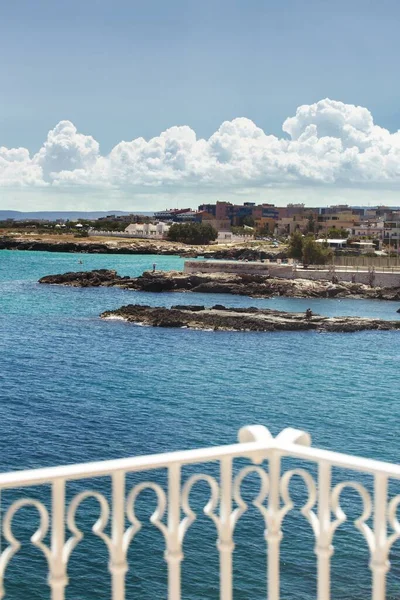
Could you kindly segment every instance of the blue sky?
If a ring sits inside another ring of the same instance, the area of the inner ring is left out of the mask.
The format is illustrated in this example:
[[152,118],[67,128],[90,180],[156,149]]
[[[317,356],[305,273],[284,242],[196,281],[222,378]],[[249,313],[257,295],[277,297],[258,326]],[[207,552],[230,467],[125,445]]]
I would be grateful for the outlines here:
[[[286,139],[281,126],[302,105],[312,105],[325,98],[367,108],[373,116],[374,123],[394,133],[400,128],[400,86],[397,75],[400,40],[398,33],[400,3],[393,0],[284,0],[204,0],[200,2],[177,0],[113,0],[69,0],[65,2],[45,0],[15,0],[0,3],[0,145],[8,149],[24,147],[32,158],[42,148],[48,134],[60,121],[71,121],[79,134],[93,137],[99,144],[99,155],[105,157],[123,140],[129,142],[141,136],[148,140],[175,126],[188,126],[201,138],[209,139],[224,122],[244,116],[265,132]],[[53,203],[59,207],[66,202],[74,207],[92,205],[96,196],[105,208],[125,208],[129,204],[165,203],[168,199],[187,194],[198,200],[192,186],[173,177],[173,183],[160,176],[149,194],[148,183],[132,175],[132,170],[141,168],[135,157],[130,168],[131,178],[110,176],[105,183],[94,186],[93,179],[64,177],[62,186],[44,178],[45,186],[39,193],[37,181],[44,179],[33,165],[35,176],[7,175],[0,191],[1,208],[13,208],[15,204],[31,209],[39,196],[45,198],[38,209]],[[321,194],[321,181],[288,182],[274,176],[259,183],[261,177],[251,175],[231,192],[227,181],[214,175],[213,189],[201,184],[199,194],[224,196],[231,193],[284,199],[283,187],[290,183],[290,196],[307,197]],[[397,177],[391,165],[391,184],[384,185],[369,176],[356,176],[343,185],[341,173],[332,181],[322,181],[325,203],[348,190],[348,198],[353,197],[355,188],[367,191],[370,198],[382,194],[390,201],[397,195]],[[80,156],[70,163],[88,170]],[[188,183],[201,182],[198,175]],[[202,170],[202,182],[209,179]]]

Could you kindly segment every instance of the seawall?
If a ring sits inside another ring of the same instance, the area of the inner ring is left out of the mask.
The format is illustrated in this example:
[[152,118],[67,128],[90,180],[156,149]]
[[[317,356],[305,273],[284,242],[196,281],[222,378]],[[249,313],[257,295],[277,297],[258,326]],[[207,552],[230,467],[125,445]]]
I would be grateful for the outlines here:
[[297,267],[291,260],[287,263],[271,262],[267,260],[263,262],[224,261],[220,260],[216,261],[209,260],[205,261],[197,261],[187,260],[184,265],[184,272],[189,274],[200,273],[221,273],[244,274],[276,277],[286,279],[304,279],[316,281],[332,281],[332,276],[336,277],[338,281],[360,283],[368,285],[372,284],[379,287],[394,288],[400,287],[400,270],[391,269],[386,271],[377,269],[372,272],[366,267],[337,267],[321,266],[305,269]]

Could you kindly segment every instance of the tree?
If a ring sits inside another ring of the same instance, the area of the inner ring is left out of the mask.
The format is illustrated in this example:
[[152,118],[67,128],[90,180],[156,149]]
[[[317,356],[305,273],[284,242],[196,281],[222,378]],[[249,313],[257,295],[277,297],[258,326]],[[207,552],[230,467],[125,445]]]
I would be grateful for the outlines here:
[[254,237],[254,229],[253,229],[249,227],[233,227],[235,226],[231,227],[231,232],[235,235],[239,236],[243,236]]
[[257,234],[260,236],[267,236],[271,234],[269,226],[269,223],[265,223],[258,229]]
[[307,235],[303,240],[302,255],[303,265],[316,264],[325,264],[330,259],[332,255],[332,251],[326,243],[316,242],[312,235]]
[[302,236],[300,232],[295,232],[291,237],[289,243],[288,256],[302,261],[304,265],[315,264],[325,264],[332,257],[332,252],[326,243],[322,243],[316,242],[313,235]]
[[289,242],[288,252],[288,256],[295,259],[300,260],[302,259],[303,245],[303,238],[302,234],[298,231],[297,231],[291,235]]
[[255,223],[254,218],[250,215],[249,215],[242,217],[240,220],[240,226],[243,226],[254,227]]
[[177,223],[172,224],[168,232],[167,237],[168,240],[176,242],[180,242],[188,244],[199,245],[208,244],[219,236],[217,230],[207,223],[203,224],[203,223],[190,222],[181,224]]
[[349,236],[349,232],[345,229],[342,228],[338,229],[334,227],[332,227],[328,230],[327,234],[327,238],[336,238],[347,239]]
[[307,226],[307,233],[315,233],[315,228],[316,224],[313,213],[312,215],[311,213],[307,218],[308,221]]

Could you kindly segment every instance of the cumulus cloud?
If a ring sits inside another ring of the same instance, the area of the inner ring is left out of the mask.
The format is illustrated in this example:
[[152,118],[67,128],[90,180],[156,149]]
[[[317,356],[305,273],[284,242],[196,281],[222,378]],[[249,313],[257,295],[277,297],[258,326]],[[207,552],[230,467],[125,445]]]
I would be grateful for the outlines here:
[[326,99],[313,104],[299,107],[294,116],[287,118],[283,124],[283,137],[269,135],[247,118],[238,118],[223,123],[209,139],[198,139],[195,132],[188,126],[172,127],[150,140],[139,138],[118,143],[107,156],[101,155],[98,142],[91,136],[80,133],[70,121],[62,121],[48,133],[47,139],[37,154],[32,156],[25,148],[11,149],[0,147],[0,186],[48,186],[56,188],[76,186],[121,189],[138,187],[143,188],[170,187],[206,189],[210,185],[225,188],[260,188],[268,186],[293,186],[319,184],[328,186],[372,184],[390,187],[400,183],[400,132],[393,133],[374,124],[370,111],[366,108]]
[[28,149],[20,148],[8,149],[4,147],[0,147],[0,185],[11,186],[17,186],[22,185],[33,186],[43,184],[41,168],[33,162],[30,158]]
[[35,164],[42,168],[43,176],[44,180],[50,180],[56,178],[58,173],[67,172],[78,170],[90,170],[95,165],[99,155],[99,143],[92,137],[78,133],[76,127],[69,121],[60,121],[54,129],[49,131],[46,141],[34,158]]

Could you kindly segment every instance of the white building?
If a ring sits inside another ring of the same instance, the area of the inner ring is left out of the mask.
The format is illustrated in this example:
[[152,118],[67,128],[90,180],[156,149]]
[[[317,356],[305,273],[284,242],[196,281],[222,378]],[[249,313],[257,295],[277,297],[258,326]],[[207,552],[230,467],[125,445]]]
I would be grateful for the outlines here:
[[168,232],[170,227],[167,223],[161,222],[156,224],[152,223],[134,223],[129,225],[124,231],[127,234],[134,236],[148,238],[156,238],[160,239],[166,236]]
[[360,250],[361,253],[374,253],[376,249],[374,244],[373,242],[365,241],[357,241],[351,243],[351,247]]
[[335,249],[341,249],[347,245],[347,239],[337,238],[339,239],[334,239],[330,238],[326,239],[325,238],[321,238],[316,240],[317,243],[327,243],[330,248]]
[[355,225],[352,229],[352,235],[359,237],[372,237],[376,238],[381,239],[383,238],[384,230],[384,221],[379,221],[372,224],[366,224],[360,223],[359,225]]

